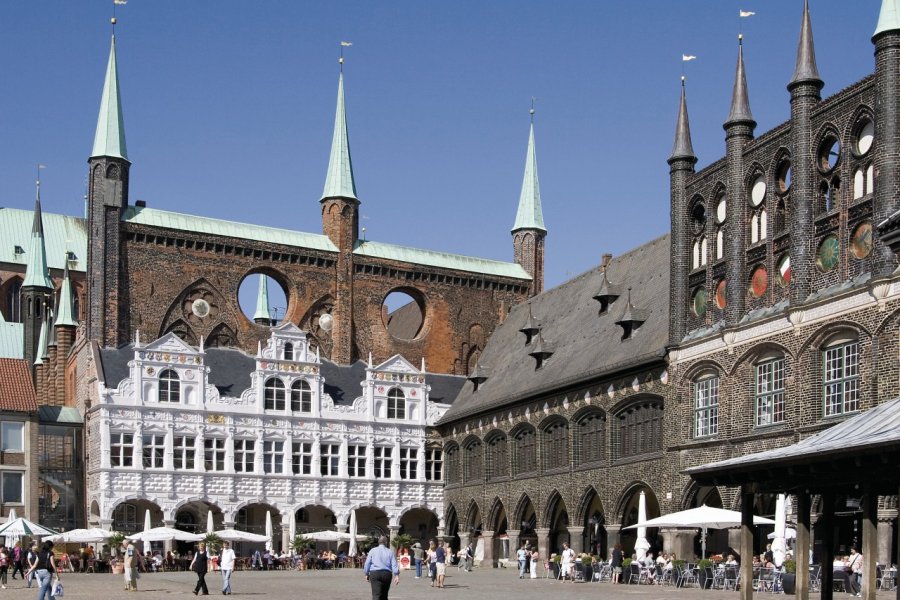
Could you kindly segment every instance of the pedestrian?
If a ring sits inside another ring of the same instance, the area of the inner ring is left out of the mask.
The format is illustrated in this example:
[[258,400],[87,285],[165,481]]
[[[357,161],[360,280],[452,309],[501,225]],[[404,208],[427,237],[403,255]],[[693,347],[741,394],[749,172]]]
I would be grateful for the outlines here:
[[623,563],[623,554],[620,544],[616,544],[612,550],[611,556],[612,579],[611,583],[616,584],[621,583],[621,578]]
[[16,574],[20,573],[23,579],[25,579],[25,553],[20,541],[16,541],[12,550],[11,558],[13,567],[12,579],[16,579]]
[[539,558],[539,553],[536,547],[531,554],[530,559],[530,579],[537,579],[537,566]]
[[125,585],[125,591],[136,591],[136,577],[135,573],[136,565],[136,548],[130,539],[124,540],[125,548],[123,562],[123,569]]
[[27,588],[31,588],[34,580],[38,561],[38,542],[33,540],[25,557],[26,563],[26,571],[25,576]]
[[431,582],[431,587],[434,587],[437,575],[436,552],[436,544],[434,540],[429,542],[429,547],[427,551],[427,556],[429,575]]
[[449,544],[447,543],[437,545],[435,554],[437,585],[438,588],[444,588],[444,583],[446,571],[446,563],[449,552]]
[[519,577],[520,579],[524,578],[526,567],[526,563],[528,559],[528,553],[524,542],[517,552],[517,558],[519,570]]
[[37,600],[51,600],[51,586],[53,578],[53,574],[56,573],[56,565],[53,553],[53,542],[46,540],[37,555],[37,559],[33,570],[34,576],[38,579],[39,589]]
[[567,543],[563,543],[563,547],[561,559],[561,577],[563,581],[569,576],[574,583],[574,575],[571,570],[574,568],[574,558],[575,560],[574,552]]
[[464,570],[469,573],[472,570],[474,562],[474,543],[470,542],[467,546],[465,550],[463,555],[464,561]]
[[420,543],[416,542],[413,546],[413,556],[415,563],[416,573],[415,578],[417,579],[421,578],[422,572],[422,566],[425,552]]
[[208,555],[204,542],[200,542],[198,549],[195,553],[190,564],[189,569],[196,573],[198,580],[193,592],[195,596],[202,591],[202,595],[208,595],[209,593],[205,578],[208,568]]
[[223,580],[223,586],[222,591],[223,595],[231,595],[230,579],[235,565],[236,556],[228,541],[224,541],[222,550],[219,559],[219,565]]
[[854,546],[848,559],[848,565],[849,575],[848,579],[849,585],[849,593],[858,597],[861,595],[861,585],[860,585],[864,563],[864,558],[862,554],[858,552]]
[[373,600],[388,600],[388,595],[391,583],[391,574],[395,585],[399,585],[399,566],[395,555],[388,547],[388,540],[386,536],[380,536],[378,540],[378,546],[369,551],[364,567],[364,573],[371,586]]

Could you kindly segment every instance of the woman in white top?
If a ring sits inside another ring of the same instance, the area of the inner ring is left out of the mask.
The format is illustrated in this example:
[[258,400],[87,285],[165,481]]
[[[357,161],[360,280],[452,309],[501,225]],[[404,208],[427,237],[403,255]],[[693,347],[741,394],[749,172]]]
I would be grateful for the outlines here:
[[235,566],[236,556],[228,541],[224,541],[222,550],[219,559],[219,564],[223,579],[223,587],[222,591],[223,595],[230,595],[231,593],[230,578]]

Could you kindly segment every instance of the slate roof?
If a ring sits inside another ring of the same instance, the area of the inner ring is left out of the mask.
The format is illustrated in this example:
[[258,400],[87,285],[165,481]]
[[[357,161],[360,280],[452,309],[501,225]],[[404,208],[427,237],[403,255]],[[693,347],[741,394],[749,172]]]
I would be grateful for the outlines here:
[[32,380],[31,370],[25,360],[17,359],[0,358],[0,410],[22,412],[33,412],[37,410],[37,402]]
[[[205,352],[204,364],[210,368],[209,379],[223,396],[238,397],[251,385],[250,375],[256,368],[255,358],[237,349],[223,348],[207,348]],[[351,365],[339,365],[322,359],[321,372],[325,380],[325,392],[330,395],[336,405],[351,405],[362,393],[361,383],[366,379],[366,364],[362,361],[357,361]],[[127,363],[134,358],[134,349],[132,345],[115,348],[104,348],[99,350],[104,382],[107,388],[113,388],[130,375]],[[451,403],[465,382],[464,377],[445,375],[427,374],[426,381],[432,388],[429,398],[434,402]]]
[[414,339],[418,334],[421,329],[423,322],[423,316],[416,302],[412,301],[388,314],[387,319],[387,327],[388,331],[393,337],[404,340]]
[[[599,267],[582,274],[513,308],[504,322],[494,331],[478,362],[491,374],[475,393],[472,382],[467,382],[452,406],[441,420],[442,424],[591,379],[604,376],[636,364],[663,359],[668,336],[669,309],[669,235],[667,234],[611,260],[607,276],[622,295],[611,304],[607,313],[598,316],[600,304],[592,298],[602,286],[603,274]],[[539,370],[520,330],[528,321],[529,303],[535,319],[541,324],[541,338],[555,351]],[[646,320],[630,339],[622,340],[623,329],[615,324],[623,315],[630,286],[632,303]]]

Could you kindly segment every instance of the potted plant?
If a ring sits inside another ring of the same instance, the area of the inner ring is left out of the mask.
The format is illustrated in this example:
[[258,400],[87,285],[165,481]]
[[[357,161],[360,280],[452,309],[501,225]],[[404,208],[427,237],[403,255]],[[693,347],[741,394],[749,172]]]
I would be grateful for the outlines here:
[[702,559],[697,563],[698,573],[698,578],[701,589],[708,589],[712,586],[712,582],[714,577],[713,568],[713,562],[708,559]]
[[119,556],[119,552],[126,537],[122,532],[116,532],[107,540],[110,550],[110,571],[115,574],[120,574],[124,573],[124,566],[118,558]]
[[551,554],[551,556],[548,564],[550,565],[551,575],[554,579],[558,578],[560,569],[561,556],[555,553]]
[[412,544],[412,537],[407,534],[396,534],[391,540],[390,544],[395,551],[396,552],[403,548],[410,548]]
[[298,555],[303,553],[309,548],[315,546],[315,541],[309,538],[307,538],[301,535],[296,535],[292,542],[290,546],[293,551]]
[[210,532],[205,535],[202,541],[204,542],[209,552],[214,554],[218,554],[222,547],[223,541],[221,537],[215,533]]
[[781,575],[782,589],[785,594],[796,594],[796,562],[793,560],[785,560],[783,564],[783,572]]

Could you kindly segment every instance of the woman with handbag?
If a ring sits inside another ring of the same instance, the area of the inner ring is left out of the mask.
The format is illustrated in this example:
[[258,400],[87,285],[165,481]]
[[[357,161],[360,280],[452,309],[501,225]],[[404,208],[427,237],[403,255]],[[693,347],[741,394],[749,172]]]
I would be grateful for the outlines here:
[[53,580],[53,574],[56,573],[56,566],[52,549],[54,545],[52,541],[45,541],[37,557],[37,562],[31,571],[37,579],[39,586],[39,590],[37,600],[51,600],[51,584]]
[[209,594],[207,585],[205,581],[205,576],[208,570],[208,565],[209,559],[204,541],[200,543],[197,551],[195,552],[189,568],[197,574],[198,580],[194,591],[194,595],[198,595],[201,591],[204,596]]

